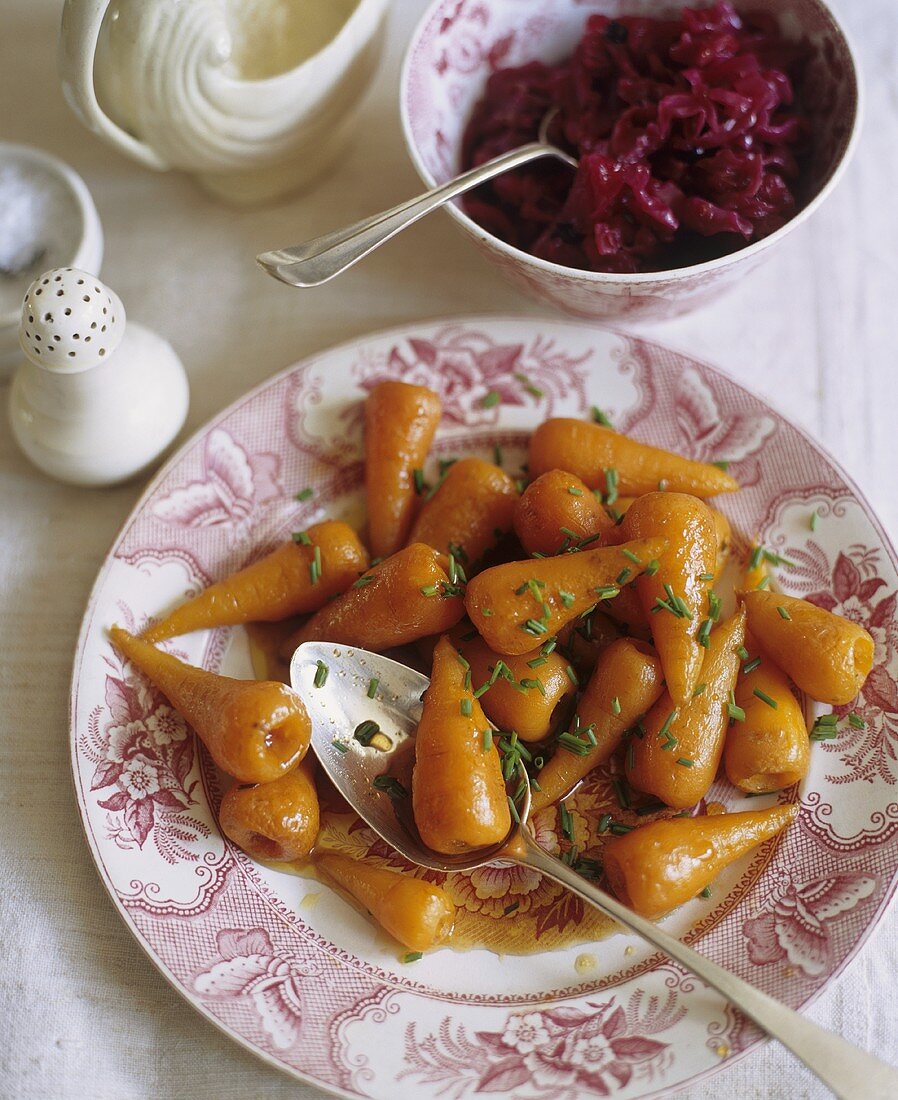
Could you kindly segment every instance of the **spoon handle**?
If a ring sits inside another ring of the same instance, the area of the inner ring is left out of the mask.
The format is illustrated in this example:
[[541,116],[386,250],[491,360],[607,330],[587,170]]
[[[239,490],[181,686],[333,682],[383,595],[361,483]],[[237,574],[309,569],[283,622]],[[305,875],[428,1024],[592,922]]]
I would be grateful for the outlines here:
[[508,152],[460,175],[442,185],[386,211],[368,218],[349,227],[286,249],[263,253],[257,257],[257,262],[274,277],[287,284],[299,287],[310,287],[325,283],[353,265],[406,228],[454,198],[503,173],[542,157],[554,156],[576,167],[576,162],[561,150],[547,144],[534,142]]
[[533,838],[523,829],[526,851],[517,861],[533,868],[558,882],[636,933],[682,965],[723,996],[761,1028],[788,1048],[842,1100],[853,1100],[862,1095],[867,1100],[894,1100],[898,1095],[898,1071],[785,1006],[679,941],[651,922],[636,914],[612,896],[594,885],[538,846]]

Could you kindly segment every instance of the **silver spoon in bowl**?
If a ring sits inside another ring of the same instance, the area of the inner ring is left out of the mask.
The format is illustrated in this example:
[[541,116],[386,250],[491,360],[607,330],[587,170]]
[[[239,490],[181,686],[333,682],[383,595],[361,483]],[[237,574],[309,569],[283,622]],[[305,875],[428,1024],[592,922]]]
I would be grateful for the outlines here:
[[553,108],[542,119],[537,140],[501,155],[411,200],[345,228],[288,248],[262,253],[256,260],[269,274],[288,285],[306,287],[321,285],[344,271],[421,218],[460,195],[501,174],[543,157],[554,157],[576,169],[578,160],[548,141],[549,128],[557,113]]
[[[312,749],[336,789],[375,833],[413,864],[439,871],[468,870],[503,859],[530,867],[556,881],[653,945],[723,996],[772,1037],[788,1048],[842,1100],[894,1100],[898,1095],[898,1071],[795,1012],[674,938],[655,924],[643,918],[539,846],[527,826],[530,804],[530,786],[525,782],[518,806],[519,819],[506,839],[491,848],[453,857],[436,853],[423,845],[413,825],[408,798],[395,796],[409,790],[416,728],[421,716],[423,693],[430,683],[427,677],[400,663],[367,651],[326,642],[307,642],[295,650],[290,667],[291,684],[307,704],[312,723]],[[352,736],[356,727],[372,719],[392,742],[388,751],[364,746]],[[379,681],[372,698],[367,692],[373,679]]]

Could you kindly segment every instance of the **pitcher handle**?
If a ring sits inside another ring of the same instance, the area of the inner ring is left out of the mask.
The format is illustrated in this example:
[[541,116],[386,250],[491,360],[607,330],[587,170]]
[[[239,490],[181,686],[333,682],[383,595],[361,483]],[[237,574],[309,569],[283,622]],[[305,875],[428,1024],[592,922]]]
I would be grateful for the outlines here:
[[162,171],[170,167],[151,147],[135,138],[113,122],[101,108],[97,99],[94,80],[95,61],[100,31],[110,0],[66,0],[62,16],[58,60],[64,94],[71,107],[88,128],[108,141],[122,152],[147,167]]

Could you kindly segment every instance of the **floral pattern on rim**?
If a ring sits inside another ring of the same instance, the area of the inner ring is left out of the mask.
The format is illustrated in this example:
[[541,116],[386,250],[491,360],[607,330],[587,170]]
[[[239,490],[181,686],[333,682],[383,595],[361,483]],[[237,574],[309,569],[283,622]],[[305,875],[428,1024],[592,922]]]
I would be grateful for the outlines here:
[[645,1005],[642,991],[631,994],[625,1010],[613,999],[604,1003],[586,1002],[592,1013],[566,1006],[509,1015],[502,1031],[478,1031],[471,1038],[465,1028],[446,1017],[437,1032],[419,1040],[415,1023],[406,1028],[406,1066],[398,1077],[415,1077],[441,1087],[441,1093],[456,1098],[475,1093],[512,1093],[540,1100],[576,1100],[588,1088],[595,1095],[606,1096],[628,1085],[635,1076],[648,1081],[671,1059],[670,1045],[648,1036],[662,1033],[675,1025],[687,1011],[672,991],[663,1003],[651,997]]
[[748,946],[748,957],[758,966],[786,960],[809,978],[818,978],[832,968],[831,924],[843,914],[855,908],[873,893],[877,885],[877,879],[869,875],[848,872],[803,883],[796,883],[788,873],[782,870],[771,874],[778,879],[769,908],[744,922],[743,929]]
[[223,428],[215,428],[206,439],[203,452],[203,477],[160,498],[153,506],[153,514],[164,523],[171,526],[192,528],[215,527],[240,528],[250,522],[255,507],[282,496],[283,488],[278,478],[280,462],[276,455],[266,453],[251,455]]
[[[148,683],[114,652],[105,658],[110,671],[106,675],[105,707],[97,706],[91,715],[87,733],[80,740],[80,748],[95,764],[90,790],[107,792],[97,803],[107,814],[107,834],[120,849],[142,848],[152,832],[154,845],[165,861],[173,865],[180,860],[198,862],[202,855],[191,847],[210,835],[209,826],[184,811],[199,801],[193,796],[199,780],[188,781],[194,764],[195,748],[193,735],[183,720]],[[101,722],[105,710],[109,718]]]
[[321,971],[317,961],[304,962],[276,951],[266,930],[262,928],[253,928],[246,931],[235,929],[223,929],[215,936],[219,957],[195,977],[193,986],[203,999],[230,1000],[247,999],[253,1008],[271,1045],[279,1051],[288,1050],[299,1041],[303,1020],[302,979],[317,976]]
[[556,400],[577,394],[582,408],[586,406],[587,372],[582,369],[589,356],[571,357],[558,348],[553,340],[537,336],[531,344],[498,344],[487,334],[456,325],[447,325],[437,331],[431,339],[411,337],[405,346],[394,345],[386,359],[359,363],[359,383],[366,392],[384,380],[397,380],[435,389],[443,402],[443,419],[468,427],[497,424],[500,414],[499,405],[523,406],[538,400],[542,416],[552,416]]

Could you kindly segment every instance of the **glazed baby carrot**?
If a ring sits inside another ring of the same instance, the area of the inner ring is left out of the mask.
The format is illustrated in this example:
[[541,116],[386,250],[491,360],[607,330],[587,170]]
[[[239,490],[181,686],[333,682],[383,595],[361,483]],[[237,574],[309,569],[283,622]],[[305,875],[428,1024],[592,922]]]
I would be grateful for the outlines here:
[[365,401],[365,453],[369,538],[370,547],[375,557],[388,557],[405,544],[412,524],[415,492],[415,470],[423,467],[441,416],[440,398],[429,389],[396,381],[385,381],[374,387]]
[[317,640],[329,641],[380,651],[448,630],[464,616],[464,604],[458,586],[451,585],[436,550],[422,544],[412,544],[376,566],[357,579],[349,589],[323,608],[286,642],[283,650],[288,656],[302,642]]
[[221,769],[242,783],[266,783],[293,769],[306,753],[311,735],[310,721],[300,697],[282,683],[236,680],[188,665],[166,652],[114,625],[108,632],[114,644],[166,697],[174,708],[187,720]]
[[740,590],[746,592],[767,588],[769,575],[767,559],[757,544],[753,547],[746,561],[740,584]]
[[257,621],[276,621],[297,615],[313,613],[351,585],[368,566],[370,558],[352,528],[342,522],[324,521],[296,534],[290,542],[279,547],[259,561],[212,585],[142,633],[146,641],[156,642],[197,630]]
[[619,745],[626,731],[652,707],[663,691],[663,677],[659,660],[648,645],[628,639],[619,639],[611,644],[601,655],[577,709],[578,730],[590,730],[596,744],[582,732],[572,736],[581,746],[574,745],[574,741],[563,738],[554,755],[537,774],[539,789],[533,788],[530,812],[536,812],[567,794],[595,767],[609,758]]
[[454,552],[463,567],[476,566],[486,552],[511,529],[518,494],[514,481],[499,467],[477,458],[467,458],[455,462],[449,469],[443,481],[432,498],[425,502],[413,526],[409,541],[425,543],[444,553]]
[[511,827],[511,815],[498,752],[488,734],[490,727],[467,677],[467,668],[447,638],[442,638],[435,651],[431,680],[425,695],[422,715],[416,735],[412,802],[415,822],[423,842],[434,851],[446,854],[457,854],[497,844],[507,836]]
[[705,652],[702,642],[717,615],[711,614],[708,593],[716,571],[718,539],[713,518],[707,506],[696,497],[674,492],[654,492],[641,497],[627,512],[620,529],[627,539],[661,537],[668,540],[667,550],[660,556],[658,569],[650,574],[642,573],[635,583],[643,610],[649,619],[653,637],[664,668],[669,691],[676,704],[687,702],[699,680]]
[[723,751],[729,718],[737,714],[733,695],[740,661],[737,651],[743,645],[745,634],[745,612],[741,607],[735,616],[716,628],[711,634],[700,683],[685,703],[677,705],[667,690],[645,717],[642,731],[631,740],[626,756],[625,768],[627,779],[636,789],[655,796],[673,809],[687,809],[707,794],[715,778]]
[[535,478],[552,469],[566,470],[578,476],[592,489],[601,489],[613,506],[615,494],[638,496],[656,490],[662,481],[670,491],[691,494],[702,498],[739,490],[738,483],[727,473],[715,466],[699,462],[638,442],[599,424],[568,418],[558,418],[544,421],[532,435],[529,449],[528,466],[530,476]]
[[694,897],[711,884],[721,871],[760,844],[778,834],[796,818],[799,807],[793,804],[758,811],[658,820],[620,836],[614,836],[605,845],[602,852],[605,871],[613,892],[636,913],[654,920]]
[[316,860],[316,866],[365,908],[388,933],[412,951],[424,951],[445,941],[451,933],[455,917],[455,906],[446,891],[436,884],[334,852],[320,853]]
[[302,859],[309,855],[316,841],[319,828],[319,806],[313,775],[312,762],[306,758],[296,769],[270,782],[251,786],[235,785],[223,796],[219,812],[219,822],[224,833],[254,859],[280,862]]
[[514,515],[514,529],[521,544],[527,554],[554,555],[572,547],[595,546],[614,525],[598,498],[578,477],[563,470],[549,470],[530,484],[518,500]]
[[715,578],[719,577],[726,565],[732,551],[732,530],[730,522],[724,514],[717,509],[711,508],[710,510],[714,524],[717,549],[715,574]]
[[770,657],[791,678],[798,688],[820,702],[836,706],[850,703],[858,694],[872,668],[874,656],[874,640],[865,629],[849,620],[802,599],[786,596],[766,590],[756,590],[743,595],[750,630],[764,654]]
[[751,657],[743,666],[751,671],[741,673],[736,690],[736,704],[744,713],[744,719],[733,722],[727,735],[724,752],[724,767],[731,784],[748,793],[761,793],[782,789],[800,781],[807,774],[810,760],[810,742],[804,715],[788,678],[769,657],[757,657],[752,639],[746,638],[746,647]]
[[637,576],[666,550],[666,539],[654,538],[611,548],[588,549],[581,552],[496,566],[481,573],[468,583],[465,604],[471,621],[493,650],[504,655],[525,653],[538,647],[567,624],[601,601],[602,611],[620,592],[618,577],[624,569],[630,578]]
[[577,675],[569,661],[556,650],[547,655],[525,655],[501,657],[490,649],[481,637],[458,645],[459,653],[469,662],[474,690],[488,719],[500,730],[516,732],[522,741],[533,742],[545,739],[566,715],[564,705],[577,690]]

